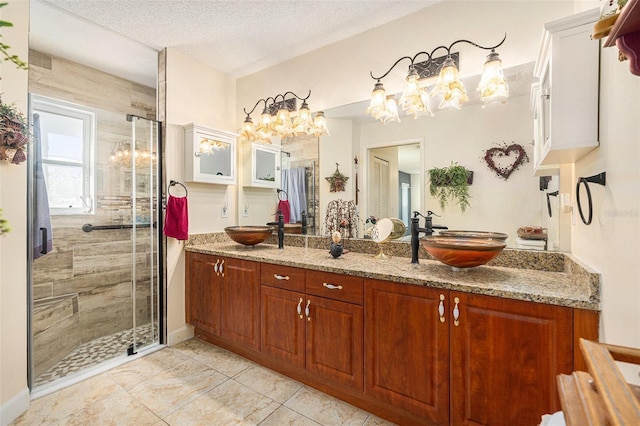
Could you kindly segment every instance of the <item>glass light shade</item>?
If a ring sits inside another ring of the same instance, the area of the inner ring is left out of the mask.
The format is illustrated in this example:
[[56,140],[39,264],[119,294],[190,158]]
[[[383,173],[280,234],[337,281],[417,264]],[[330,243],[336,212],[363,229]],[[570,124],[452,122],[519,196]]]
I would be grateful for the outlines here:
[[377,82],[371,95],[371,98],[369,106],[365,112],[377,119],[382,119],[383,115],[384,117],[385,109],[386,97],[385,90],[381,82]]
[[411,64],[403,93],[400,99],[400,104],[402,108],[407,114],[412,115],[417,118],[418,114],[426,109],[422,101],[419,84],[419,76],[413,65]]
[[485,62],[482,76],[477,88],[481,99],[484,104],[495,102],[500,102],[505,103],[509,95],[509,89],[501,65],[501,61],[499,58],[499,54],[495,52],[491,52],[487,57],[487,61]]
[[250,116],[248,115],[247,115],[243,124],[242,129],[240,133],[240,137],[248,141],[250,141],[255,140],[256,136],[256,133],[254,125]]
[[273,126],[277,136],[284,137],[288,137],[293,135],[293,131],[292,124],[289,111],[285,107],[278,110],[276,115],[276,119]]
[[323,111],[318,111],[314,119],[314,135],[319,136],[325,135],[329,136],[330,134],[329,130],[327,126],[326,118]]
[[440,71],[438,82],[431,92],[431,95],[438,94],[442,95],[442,100],[439,105],[439,109],[452,108],[458,109],[469,100],[464,87],[459,77],[459,73],[452,58],[447,56]]
[[313,119],[309,108],[307,103],[303,101],[302,105],[298,111],[298,114],[294,121],[293,126],[293,130],[294,134],[298,135],[307,134],[313,134]]
[[265,108],[261,114],[259,123],[256,129],[256,139],[261,142],[267,143],[271,143],[271,137],[274,136],[273,126],[273,117],[269,114]]
[[390,122],[399,122],[401,121],[399,117],[397,105],[393,96],[394,95],[387,95],[385,103],[385,112],[381,120],[383,124]]

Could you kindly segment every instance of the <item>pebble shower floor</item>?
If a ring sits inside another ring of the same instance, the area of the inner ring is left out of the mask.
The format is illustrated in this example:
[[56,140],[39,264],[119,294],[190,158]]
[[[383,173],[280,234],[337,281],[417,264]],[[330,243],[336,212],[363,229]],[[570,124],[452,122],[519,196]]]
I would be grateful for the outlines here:
[[[123,331],[89,341],[79,346],[72,352],[51,368],[36,379],[35,384],[36,387],[44,385],[56,380],[90,367],[94,366],[120,355],[127,353],[127,349],[131,344],[133,340],[133,329],[129,329]],[[157,339],[157,324],[154,331],[153,341],[151,338],[151,323],[137,327],[136,336],[139,342],[138,347],[148,344]]]

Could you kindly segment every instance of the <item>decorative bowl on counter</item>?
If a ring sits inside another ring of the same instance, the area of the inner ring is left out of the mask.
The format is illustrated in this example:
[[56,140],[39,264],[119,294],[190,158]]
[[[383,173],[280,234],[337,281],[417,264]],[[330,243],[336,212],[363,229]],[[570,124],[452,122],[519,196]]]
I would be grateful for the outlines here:
[[469,268],[485,264],[501,253],[507,243],[503,240],[487,238],[469,238],[446,236],[429,236],[421,239],[421,244],[430,255],[437,260],[447,265],[457,268]]
[[252,246],[263,242],[273,233],[273,227],[267,226],[231,226],[224,229],[228,236],[234,241],[241,244]]
[[438,236],[456,237],[469,238],[479,238],[484,239],[486,238],[500,240],[506,240],[508,237],[508,235],[504,233],[487,231],[478,231],[456,230],[442,230],[438,232]]

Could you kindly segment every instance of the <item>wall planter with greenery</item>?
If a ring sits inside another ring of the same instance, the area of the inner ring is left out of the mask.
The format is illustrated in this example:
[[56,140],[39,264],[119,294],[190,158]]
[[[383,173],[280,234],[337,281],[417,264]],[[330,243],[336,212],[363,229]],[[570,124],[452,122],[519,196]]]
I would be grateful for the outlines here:
[[441,208],[444,210],[446,204],[451,201],[455,202],[459,205],[463,214],[470,205],[469,185],[473,182],[473,172],[462,166],[456,163],[452,162],[450,166],[439,168],[432,168],[427,171],[429,182],[429,190],[431,195],[438,199]]
[[15,105],[3,103],[0,98],[0,160],[8,161],[13,164],[19,164],[27,160],[25,152],[29,138],[29,129],[26,117]]

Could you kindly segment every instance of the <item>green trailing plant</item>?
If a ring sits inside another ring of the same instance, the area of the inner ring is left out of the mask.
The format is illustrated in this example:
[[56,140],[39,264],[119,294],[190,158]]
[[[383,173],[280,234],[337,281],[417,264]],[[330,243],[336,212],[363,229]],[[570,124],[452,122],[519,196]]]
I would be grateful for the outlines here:
[[427,171],[429,180],[429,188],[430,194],[436,198],[440,202],[440,207],[444,210],[446,204],[450,201],[456,201],[460,207],[463,214],[470,205],[469,182],[472,176],[472,172],[463,166],[456,163],[452,162],[450,166],[441,168],[433,168]]
[[11,229],[8,225],[8,221],[2,217],[3,211],[4,210],[0,209],[0,235],[2,235],[8,233]]
[[[19,58],[18,55],[11,55],[8,51],[10,48],[10,46],[0,41],[0,53],[4,58],[5,61],[9,61],[15,64],[18,68],[23,69],[28,69],[28,64]],[[13,27],[13,24],[11,22],[0,20],[0,27]],[[0,3],[0,8],[5,7],[8,3]]]

